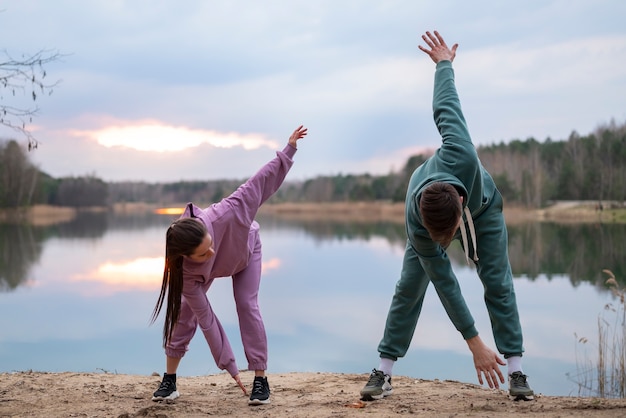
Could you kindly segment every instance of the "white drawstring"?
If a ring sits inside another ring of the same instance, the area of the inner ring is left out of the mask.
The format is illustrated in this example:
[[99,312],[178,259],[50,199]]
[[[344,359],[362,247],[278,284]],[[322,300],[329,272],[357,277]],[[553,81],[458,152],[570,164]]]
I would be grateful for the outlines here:
[[[478,261],[479,259],[477,255],[476,238],[475,230],[473,220],[469,208],[466,206],[464,209],[468,225],[470,230],[470,234],[474,251],[473,257],[473,261]],[[470,265],[469,251],[469,247],[467,237],[467,232],[465,228],[465,225],[462,221],[460,226],[464,250],[467,263]]]

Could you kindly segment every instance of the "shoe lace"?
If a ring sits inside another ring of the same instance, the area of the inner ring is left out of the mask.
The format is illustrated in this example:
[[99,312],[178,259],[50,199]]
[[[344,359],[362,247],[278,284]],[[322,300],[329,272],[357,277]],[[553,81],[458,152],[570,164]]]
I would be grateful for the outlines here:
[[385,377],[384,373],[375,369],[373,369],[367,384],[367,386],[378,386],[383,384],[384,382]]
[[514,385],[517,386],[526,386],[527,382],[527,377],[524,373],[516,372],[511,375],[511,379]]
[[159,387],[159,390],[167,390],[172,386],[174,382],[170,380],[166,379],[164,379],[161,383]]
[[255,379],[253,383],[253,388],[252,393],[263,393],[264,387],[263,381],[259,379]]

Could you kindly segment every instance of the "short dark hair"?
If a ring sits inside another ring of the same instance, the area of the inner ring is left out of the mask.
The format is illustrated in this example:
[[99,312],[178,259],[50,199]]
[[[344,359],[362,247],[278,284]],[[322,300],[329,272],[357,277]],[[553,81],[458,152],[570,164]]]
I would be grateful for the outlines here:
[[423,190],[420,199],[419,205],[424,225],[432,239],[445,248],[450,244],[456,233],[462,212],[462,205],[459,193],[455,187],[447,183],[441,182],[434,182]]

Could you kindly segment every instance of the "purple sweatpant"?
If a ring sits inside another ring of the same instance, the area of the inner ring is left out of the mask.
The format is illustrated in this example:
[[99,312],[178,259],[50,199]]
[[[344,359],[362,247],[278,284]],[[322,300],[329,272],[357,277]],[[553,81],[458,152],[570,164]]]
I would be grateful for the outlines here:
[[[245,354],[248,362],[248,370],[266,370],[268,354],[266,333],[258,304],[258,295],[260,284],[262,265],[262,247],[258,231],[256,231],[255,247],[245,268],[232,276],[234,298],[238,315],[241,336]],[[174,329],[172,337],[165,350],[167,356],[178,358],[183,357],[197,328],[197,319],[183,297],[181,303],[181,309],[179,319]],[[212,310],[209,303],[209,314],[212,319],[212,326],[203,332],[207,340],[216,364],[220,366],[227,363],[227,359],[221,359],[219,354],[224,352],[224,346],[229,344],[225,333],[219,320]],[[214,280],[210,280],[205,286],[205,294],[209,289]]]

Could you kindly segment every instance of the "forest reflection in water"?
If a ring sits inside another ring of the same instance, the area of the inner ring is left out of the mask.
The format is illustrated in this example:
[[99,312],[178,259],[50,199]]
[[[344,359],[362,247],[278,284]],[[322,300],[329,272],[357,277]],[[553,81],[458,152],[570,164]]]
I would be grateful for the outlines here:
[[[532,280],[543,274],[549,278],[556,275],[569,277],[573,287],[583,282],[596,284],[605,289],[602,270],[607,269],[612,270],[620,284],[626,284],[626,224],[607,224],[595,223],[567,224],[536,222],[526,222],[508,226],[510,260],[514,276],[523,276]],[[286,219],[275,216],[268,216],[262,220],[265,228],[272,225],[304,231],[319,240],[368,239],[374,236],[384,237],[393,245],[403,250],[407,241],[404,224],[389,222],[348,222],[319,219],[313,220]],[[465,264],[464,257],[457,241],[451,245],[450,257],[458,264]]]
[[[611,269],[620,284],[626,284],[626,224],[603,224],[599,223],[565,224],[538,222],[529,222],[509,226],[509,252],[512,269],[515,276],[524,276],[532,280],[542,274],[549,278],[554,275],[567,275],[574,286],[586,281],[603,287],[602,269]],[[82,212],[73,221],[46,226],[35,226],[28,224],[0,224],[0,291],[9,291],[19,286],[26,280],[30,267],[37,262],[46,242],[52,238],[64,240],[98,239],[109,231],[134,230],[160,225],[165,228],[173,218],[149,213],[118,215],[107,213]],[[303,231],[317,241],[332,240],[367,240],[375,236],[385,238],[391,245],[404,249],[406,236],[403,224],[390,222],[351,222],[322,219],[310,220],[286,219],[276,215],[264,215],[259,218],[263,229],[282,228]],[[449,256],[459,264],[463,264],[459,243],[454,242]]]

